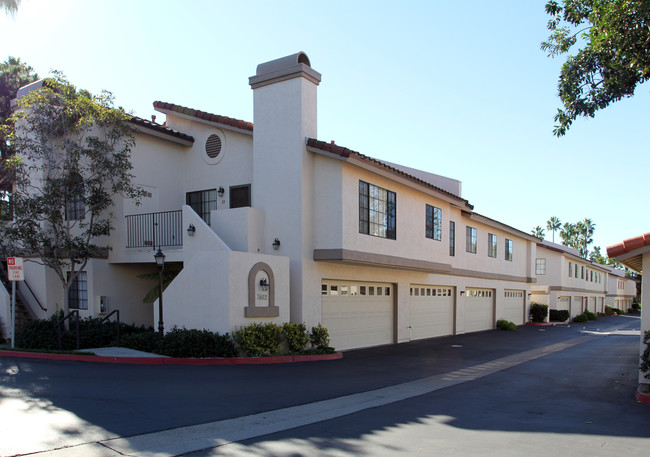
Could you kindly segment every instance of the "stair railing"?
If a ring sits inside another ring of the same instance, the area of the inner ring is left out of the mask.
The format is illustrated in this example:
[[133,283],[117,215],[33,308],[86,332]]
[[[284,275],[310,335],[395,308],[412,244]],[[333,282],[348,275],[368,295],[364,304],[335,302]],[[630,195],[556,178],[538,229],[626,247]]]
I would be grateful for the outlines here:
[[73,315],[76,316],[76,349],[79,350],[80,348],[80,343],[79,320],[79,310],[72,310],[55,324],[57,331],[58,349],[62,351],[62,338],[61,334],[62,332],[61,328],[64,322],[72,317]]
[[113,314],[116,314],[117,332],[117,347],[120,347],[120,317],[119,310],[114,310],[106,316],[99,321],[100,333],[100,347],[103,347],[103,323],[109,319]]

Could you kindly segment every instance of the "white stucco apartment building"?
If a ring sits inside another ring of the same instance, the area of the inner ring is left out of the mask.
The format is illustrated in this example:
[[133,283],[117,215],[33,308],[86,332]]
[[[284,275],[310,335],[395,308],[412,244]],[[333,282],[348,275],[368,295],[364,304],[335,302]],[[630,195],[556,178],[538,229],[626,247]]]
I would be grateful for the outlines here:
[[[165,102],[154,102],[154,108],[166,117],[163,125],[137,118],[132,119],[139,131],[132,159],[136,181],[146,192],[139,207],[129,200],[117,201],[115,229],[108,240],[108,258],[91,260],[74,291],[86,297],[79,307],[83,317],[120,309],[123,321],[153,325],[158,321],[157,304],[142,304],[142,298],[155,283],[136,278],[137,274],[156,272],[153,255],[159,248],[166,254],[165,268],[181,270],[164,292],[164,329],[177,326],[227,332],[251,322],[305,322],[309,327],[321,323],[330,330],[331,343],[337,350],[403,342],[424,338],[493,329],[498,318],[522,324],[527,320],[531,294],[540,278],[535,272],[539,239],[475,212],[472,205],[462,196],[460,181],[385,162],[335,144],[317,140],[317,89],[322,79],[303,52],[259,65],[249,82],[254,94],[254,124]],[[48,310],[30,303],[39,318],[52,313],[63,296],[60,285],[51,271],[29,262],[25,271],[31,287]],[[590,282],[580,286],[580,290],[594,288],[593,296],[604,298],[605,289]],[[602,268],[591,266],[592,270],[606,275]]]
[[635,281],[625,277],[624,272],[580,257],[578,250],[547,241],[543,241],[537,244],[535,266],[535,273],[536,283],[531,287],[532,301],[549,305],[549,309],[566,310],[570,312],[571,318],[587,310],[595,313],[600,312],[605,312],[606,305],[626,311],[631,307],[632,301],[636,294],[636,285]]

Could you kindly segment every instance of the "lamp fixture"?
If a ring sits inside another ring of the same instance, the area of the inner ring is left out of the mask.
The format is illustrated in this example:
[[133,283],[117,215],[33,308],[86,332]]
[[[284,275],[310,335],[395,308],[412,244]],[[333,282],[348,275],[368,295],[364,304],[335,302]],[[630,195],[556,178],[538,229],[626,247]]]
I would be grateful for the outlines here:
[[259,284],[260,285],[263,291],[268,291],[269,287],[269,282],[268,284],[267,278],[261,278]]
[[220,198],[224,196],[225,191],[223,187],[221,186],[220,186],[217,191],[218,195]]
[[465,291],[460,291],[460,295],[463,296],[465,295]]
[[192,224],[191,223],[187,229],[187,233],[190,237],[194,236],[194,234],[196,230],[195,226]]
[[279,239],[277,238],[276,237],[272,244],[273,248],[273,250],[278,250],[281,244]]
[[164,264],[166,256],[164,254],[161,250],[160,247],[155,255],[154,253],[154,257],[157,267],[161,272],[164,268]]

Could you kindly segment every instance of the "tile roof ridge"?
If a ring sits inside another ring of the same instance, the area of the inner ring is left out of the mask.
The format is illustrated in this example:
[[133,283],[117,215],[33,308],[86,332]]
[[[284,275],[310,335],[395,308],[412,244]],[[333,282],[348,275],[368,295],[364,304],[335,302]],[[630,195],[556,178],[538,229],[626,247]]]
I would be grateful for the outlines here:
[[162,111],[166,110],[208,121],[223,124],[243,130],[253,131],[253,123],[238,119],[211,113],[171,103],[160,101],[154,101],[153,105],[154,108]]
[[469,201],[459,196],[445,190],[435,185],[410,174],[403,171],[378,159],[368,156],[348,148],[337,145],[333,140],[329,143],[313,138],[307,138],[307,146],[308,146],[338,155],[344,158],[348,158],[352,155],[357,157],[364,161],[374,163],[387,169],[394,173],[405,177],[411,180],[425,185],[453,198],[464,202],[468,208],[473,209],[473,205],[470,204]]
[[157,124],[150,120],[133,115],[129,115],[130,117],[130,121],[135,124],[138,125],[154,129],[162,133],[168,134],[188,141],[194,142],[194,137],[174,129],[170,128],[163,124]]

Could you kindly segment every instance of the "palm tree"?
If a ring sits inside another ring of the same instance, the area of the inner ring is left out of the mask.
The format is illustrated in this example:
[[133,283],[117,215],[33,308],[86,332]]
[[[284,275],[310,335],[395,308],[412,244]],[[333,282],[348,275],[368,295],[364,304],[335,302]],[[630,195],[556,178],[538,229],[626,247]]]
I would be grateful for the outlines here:
[[578,248],[582,257],[587,258],[589,254],[588,246],[593,242],[593,236],[595,229],[595,224],[589,218],[585,218],[584,220],[577,223],[576,224],[578,235],[577,240],[578,244]]
[[17,11],[19,5],[21,0],[0,0],[0,8],[4,9],[6,12],[12,15]]
[[536,226],[531,232],[532,235],[538,238],[539,238],[543,239],[545,234],[544,235],[544,230],[542,227],[538,226]]
[[571,223],[566,222],[560,230],[560,236],[562,239],[562,244],[569,247],[576,248],[576,225]]
[[561,222],[558,217],[552,216],[547,223],[547,229],[551,231],[552,231],[552,240],[554,243],[554,237],[555,231],[560,229],[561,227]]

